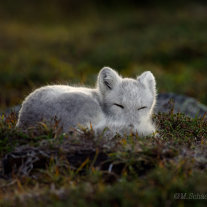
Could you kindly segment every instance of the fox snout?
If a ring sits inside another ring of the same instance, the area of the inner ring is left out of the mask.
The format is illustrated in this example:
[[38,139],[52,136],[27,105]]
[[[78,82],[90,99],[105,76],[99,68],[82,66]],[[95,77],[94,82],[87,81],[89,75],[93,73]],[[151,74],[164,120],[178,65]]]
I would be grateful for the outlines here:
[[131,123],[127,126],[130,128],[134,128],[134,124]]

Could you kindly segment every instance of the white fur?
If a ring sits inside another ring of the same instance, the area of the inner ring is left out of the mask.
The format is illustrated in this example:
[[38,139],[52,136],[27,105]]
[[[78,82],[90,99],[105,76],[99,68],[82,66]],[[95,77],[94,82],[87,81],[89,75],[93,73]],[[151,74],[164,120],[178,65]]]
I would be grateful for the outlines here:
[[43,120],[49,122],[55,117],[59,120],[64,132],[66,132],[71,128],[76,127],[80,124],[87,127],[92,125],[98,135],[106,126],[113,136],[117,133],[123,134],[127,134],[131,132],[138,133],[138,135],[145,136],[153,134],[155,131],[155,127],[152,123],[151,117],[156,100],[156,84],[155,79],[152,73],[148,71],[143,73],[135,79],[123,78],[115,71],[108,67],[104,67],[99,73],[97,81],[97,85],[95,89],[80,87],[74,87],[63,85],[55,85],[47,86],[37,89],[26,98],[19,113],[17,127],[24,128],[35,125],[37,123]]

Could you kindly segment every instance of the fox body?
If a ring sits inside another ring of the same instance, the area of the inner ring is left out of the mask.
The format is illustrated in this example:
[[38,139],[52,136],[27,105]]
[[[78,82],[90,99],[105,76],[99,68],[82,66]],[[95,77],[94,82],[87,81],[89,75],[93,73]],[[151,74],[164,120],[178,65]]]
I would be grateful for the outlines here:
[[59,120],[59,124],[62,126],[63,132],[67,132],[72,128],[76,127],[79,125],[86,127],[92,126],[95,132],[99,132],[106,128],[107,128],[112,132],[121,134],[131,132],[138,133],[138,135],[145,136],[150,135],[155,132],[155,127],[152,122],[151,117],[156,100],[156,84],[155,79],[152,73],[148,71],[143,73],[135,79],[123,78],[115,71],[108,67],[104,67],[99,73],[95,89],[80,87],[73,87],[66,85],[51,85],[39,88],[30,94],[24,101],[18,117],[17,127],[24,129],[34,125],[43,120],[50,122],[55,117]]

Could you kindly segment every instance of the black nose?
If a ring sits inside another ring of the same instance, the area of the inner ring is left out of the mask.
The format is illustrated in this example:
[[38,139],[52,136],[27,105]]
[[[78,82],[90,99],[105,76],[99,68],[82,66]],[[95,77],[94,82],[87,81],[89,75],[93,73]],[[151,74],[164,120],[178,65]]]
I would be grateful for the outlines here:
[[133,128],[135,126],[132,124],[127,125],[131,128]]

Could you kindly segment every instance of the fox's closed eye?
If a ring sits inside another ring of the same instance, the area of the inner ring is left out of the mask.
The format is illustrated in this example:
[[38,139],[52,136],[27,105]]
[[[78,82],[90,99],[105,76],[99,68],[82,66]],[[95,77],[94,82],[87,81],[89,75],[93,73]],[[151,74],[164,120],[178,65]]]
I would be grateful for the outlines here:
[[114,105],[119,107],[123,109],[125,107],[122,105],[114,103]]
[[137,109],[140,110],[147,108],[148,107],[144,106],[139,108]]

